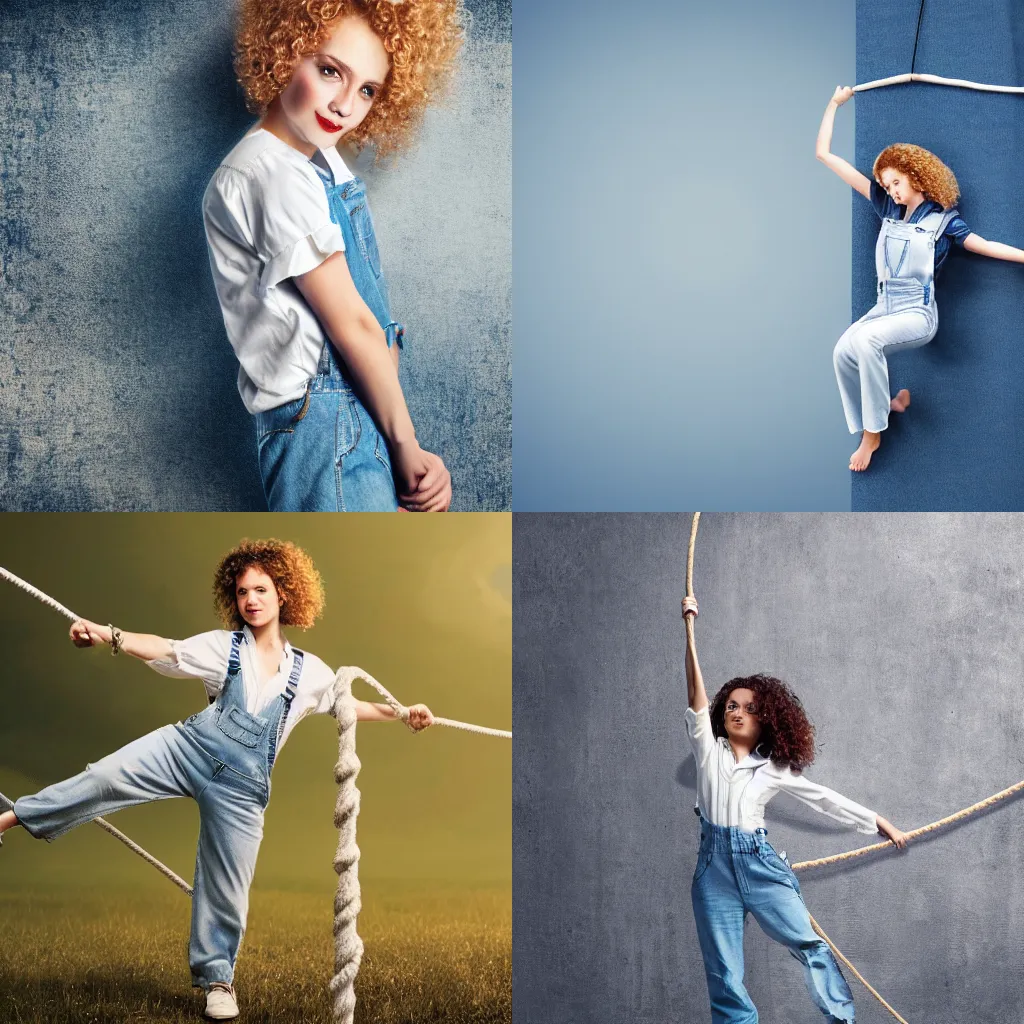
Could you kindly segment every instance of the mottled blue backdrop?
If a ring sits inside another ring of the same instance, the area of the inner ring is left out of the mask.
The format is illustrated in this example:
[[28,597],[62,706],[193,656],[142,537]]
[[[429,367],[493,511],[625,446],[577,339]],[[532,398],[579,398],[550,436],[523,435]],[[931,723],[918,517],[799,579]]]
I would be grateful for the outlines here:
[[[194,0],[63,2],[21,0],[0,7],[0,153],[0,508],[15,510],[258,510],[264,508],[250,424],[235,388],[236,363],[225,336],[210,275],[200,212],[200,198],[213,169],[251,122],[231,69],[232,5]],[[509,0],[470,0],[472,22],[456,87],[447,105],[430,111],[418,147],[390,166],[358,169],[367,180],[396,315],[409,326],[402,379],[421,444],[442,454],[453,473],[455,509],[500,510],[511,505],[511,14]]]

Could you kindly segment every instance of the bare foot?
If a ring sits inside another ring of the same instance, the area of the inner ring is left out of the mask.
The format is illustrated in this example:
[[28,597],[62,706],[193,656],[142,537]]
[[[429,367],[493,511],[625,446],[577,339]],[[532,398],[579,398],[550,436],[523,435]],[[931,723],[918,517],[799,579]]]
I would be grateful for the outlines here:
[[862,434],[861,444],[851,457],[849,467],[853,471],[863,471],[868,467],[873,453],[880,447],[880,433],[873,433],[865,430]]
[[911,399],[910,393],[908,389],[901,389],[891,401],[890,406],[891,411],[902,413],[909,407]]

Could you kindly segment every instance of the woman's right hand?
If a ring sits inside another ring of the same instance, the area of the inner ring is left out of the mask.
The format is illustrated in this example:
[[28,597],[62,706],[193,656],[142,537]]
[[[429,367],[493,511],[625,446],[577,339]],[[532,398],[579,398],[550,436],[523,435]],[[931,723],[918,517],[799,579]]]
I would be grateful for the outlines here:
[[698,607],[696,599],[691,597],[684,597],[682,600],[682,611],[684,620],[688,614],[694,617],[698,616]]
[[70,627],[69,635],[76,647],[83,648],[91,647],[99,643],[105,643],[109,642],[104,636],[108,631],[107,627],[100,626],[87,620],[76,620]]
[[831,100],[838,106],[841,106],[854,95],[852,87],[837,86]]
[[393,470],[400,504],[406,511],[447,511],[451,500],[451,477],[440,457],[419,447],[418,443],[412,441],[409,445],[396,445],[391,453]]

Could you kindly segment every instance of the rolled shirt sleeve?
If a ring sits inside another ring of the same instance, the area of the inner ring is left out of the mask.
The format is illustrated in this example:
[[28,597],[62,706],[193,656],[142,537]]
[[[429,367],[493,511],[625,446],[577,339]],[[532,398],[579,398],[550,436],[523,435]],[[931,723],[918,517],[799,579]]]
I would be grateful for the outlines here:
[[309,272],[334,253],[345,249],[341,228],[332,221],[325,189],[312,165],[304,158],[300,161],[275,149],[267,151],[244,172],[224,165],[215,172],[204,199],[204,216],[212,246],[218,232],[251,247],[262,264],[258,282],[259,295],[263,296],[283,281]]
[[221,691],[227,672],[231,641],[231,635],[228,631],[215,630],[193,636],[184,640],[168,640],[172,648],[172,655],[166,658],[147,661],[148,666],[162,675],[177,678],[197,678],[202,679],[209,697],[216,697]]
[[779,790],[788,794],[804,804],[842,824],[852,827],[865,834],[873,835],[877,833],[877,821],[875,812],[824,786],[812,782],[800,774],[788,770],[780,774]]
[[711,755],[715,747],[716,742],[713,733],[708,705],[698,712],[694,712],[692,708],[687,707],[684,713],[684,723],[692,751],[698,765],[703,765]]

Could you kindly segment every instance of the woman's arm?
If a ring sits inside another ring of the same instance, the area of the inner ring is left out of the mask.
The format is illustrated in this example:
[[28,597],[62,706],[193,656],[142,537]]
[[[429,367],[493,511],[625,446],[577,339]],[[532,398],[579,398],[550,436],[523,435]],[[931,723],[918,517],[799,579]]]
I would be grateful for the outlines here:
[[[173,650],[169,641],[165,638],[150,634],[139,634],[120,630],[120,650],[144,661],[150,661],[173,657]],[[111,644],[112,638],[111,628],[84,620],[76,620],[69,629],[70,636],[76,647],[82,648],[94,646],[98,643]]]
[[907,844],[906,835],[883,817],[828,787],[812,782],[803,775],[790,769],[782,771],[779,776],[779,788],[813,809],[847,826],[852,827],[865,834],[882,833],[901,849]]
[[396,356],[390,354],[383,331],[356,288],[343,253],[335,253],[312,270],[295,278],[296,284],[353,376],[375,422],[389,444],[397,487],[403,506],[415,505],[417,511],[447,511],[451,497],[450,476],[440,457],[420,449],[398,378]]
[[833,96],[826,108],[819,130],[816,145],[816,158],[832,170],[845,182],[869,200],[871,196],[871,181],[846,160],[830,152],[833,132],[835,114],[839,106],[846,102],[854,93],[851,87],[837,87]]
[[686,650],[685,663],[687,682],[689,707],[695,712],[699,712],[709,704],[696,652],[694,638],[694,620],[698,613],[697,603],[694,598],[683,597],[683,617],[686,624]]
[[969,251],[993,258],[1016,262],[1024,262],[1024,250],[999,242],[987,240],[972,232],[963,240],[963,247]]
[[[397,721],[397,716],[392,708],[386,704],[355,700],[356,721]],[[434,718],[428,707],[422,703],[409,706],[409,716],[408,725],[415,731],[419,731],[433,724]]]

